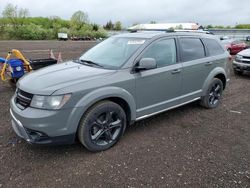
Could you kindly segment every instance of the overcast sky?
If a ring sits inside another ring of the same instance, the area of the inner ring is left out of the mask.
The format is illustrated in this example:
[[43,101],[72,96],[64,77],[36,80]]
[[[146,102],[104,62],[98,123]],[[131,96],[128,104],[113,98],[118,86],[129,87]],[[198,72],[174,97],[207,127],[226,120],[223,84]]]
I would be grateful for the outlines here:
[[204,25],[212,24],[213,25],[232,25],[246,23],[250,23],[250,0],[171,0],[0,0],[0,10],[1,14],[7,3],[11,3],[21,8],[27,8],[29,11],[29,15],[34,17],[39,16],[47,17],[52,16],[58,16],[65,19],[70,19],[71,15],[76,11],[81,10],[88,13],[90,21],[103,25],[109,20],[116,21],[121,21],[125,26],[129,26],[135,23],[149,23],[150,21],[154,21],[163,23],[168,22],[195,22]]

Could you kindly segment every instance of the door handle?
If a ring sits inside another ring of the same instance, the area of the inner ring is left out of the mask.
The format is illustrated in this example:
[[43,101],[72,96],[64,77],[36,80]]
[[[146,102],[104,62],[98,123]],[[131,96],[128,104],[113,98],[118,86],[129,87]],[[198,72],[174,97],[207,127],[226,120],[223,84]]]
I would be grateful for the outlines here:
[[204,65],[208,66],[213,64],[213,62],[206,62],[206,64]]
[[176,69],[174,70],[170,73],[175,74],[180,73],[182,71],[180,69]]

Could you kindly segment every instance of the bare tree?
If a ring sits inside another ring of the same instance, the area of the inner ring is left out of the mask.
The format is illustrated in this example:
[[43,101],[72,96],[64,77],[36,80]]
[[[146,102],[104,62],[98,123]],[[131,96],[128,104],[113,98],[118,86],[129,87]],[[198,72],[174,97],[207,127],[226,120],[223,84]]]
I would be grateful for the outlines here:
[[11,22],[14,28],[18,28],[18,27],[23,25],[24,23],[25,18],[27,17],[29,13],[28,9],[20,8],[19,10],[17,6],[13,6],[15,5],[9,3],[9,5],[8,3],[2,13],[3,17],[9,19]]
[[88,23],[89,22],[88,15],[88,14],[82,11],[78,11],[74,13],[71,18],[71,22],[74,27],[81,28],[83,25]]

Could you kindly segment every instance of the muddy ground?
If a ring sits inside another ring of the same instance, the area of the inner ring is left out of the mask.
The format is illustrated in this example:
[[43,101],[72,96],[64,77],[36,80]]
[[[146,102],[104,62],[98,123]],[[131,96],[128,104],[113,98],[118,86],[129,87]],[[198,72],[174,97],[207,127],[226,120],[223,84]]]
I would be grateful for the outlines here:
[[[0,187],[193,187],[250,187],[250,74],[242,76],[236,76],[231,72],[231,80],[226,90],[221,104],[217,109],[209,110],[203,109],[196,102],[139,122],[128,128],[124,136],[116,146],[104,152],[96,153],[91,153],[78,143],[68,146],[43,147],[29,144],[17,137],[10,126],[9,101],[14,91],[7,83],[0,82]],[[61,51],[63,59],[70,59],[78,57],[84,51],[95,43],[91,42],[75,42],[41,41],[37,42],[17,41],[0,41],[0,58],[10,49],[15,48],[28,51],[52,49],[56,52]],[[26,56],[31,59],[43,55],[36,52],[28,52]]]

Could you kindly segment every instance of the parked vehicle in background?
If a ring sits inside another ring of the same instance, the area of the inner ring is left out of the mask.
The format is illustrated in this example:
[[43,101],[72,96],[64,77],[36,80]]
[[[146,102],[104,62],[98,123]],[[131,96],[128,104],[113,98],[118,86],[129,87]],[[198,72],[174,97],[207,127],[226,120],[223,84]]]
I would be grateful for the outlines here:
[[243,50],[237,54],[234,61],[233,60],[233,65],[234,73],[237,74],[243,74],[244,71],[250,71],[250,49],[247,49]]
[[66,33],[58,33],[58,40],[64,40],[64,41],[68,40],[68,34]]
[[221,35],[220,40],[229,40],[231,38],[228,36],[222,36]]
[[156,32],[144,32],[140,33],[131,33],[113,36],[98,44],[84,54],[77,60],[59,64],[33,72],[21,78],[17,84],[17,89],[10,102],[11,106],[10,112],[14,131],[28,142],[36,144],[59,144],[73,143],[77,138],[88,149],[92,151],[101,151],[109,148],[116,144],[123,134],[127,126],[135,122],[162,112],[171,109],[199,100],[201,105],[206,108],[215,108],[219,105],[222,93],[227,84],[229,71],[228,62],[230,56],[223,47],[218,39],[209,34],[177,32],[170,33]]
[[84,41],[88,41],[92,40],[91,37],[87,36],[81,37],[73,36],[72,35],[71,40],[76,41],[80,41],[78,40]]
[[247,48],[247,44],[243,41],[238,40],[234,39],[230,39],[228,40],[223,40],[221,41],[224,46],[229,53],[230,54],[234,55],[235,54],[236,54],[241,51]]
[[246,41],[250,41],[250,36],[247,36],[246,39]]

